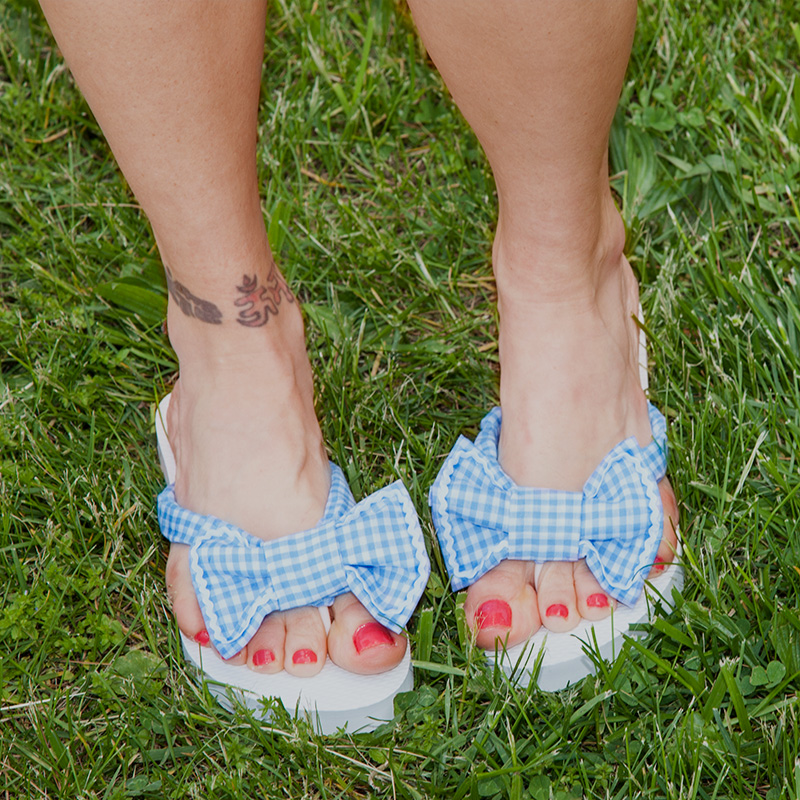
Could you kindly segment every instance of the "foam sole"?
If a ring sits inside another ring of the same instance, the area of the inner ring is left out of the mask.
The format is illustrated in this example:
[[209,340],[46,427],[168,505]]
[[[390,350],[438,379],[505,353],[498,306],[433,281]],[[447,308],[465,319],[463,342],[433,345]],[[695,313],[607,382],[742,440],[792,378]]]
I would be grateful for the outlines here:
[[[614,660],[620,652],[626,637],[643,635],[643,631],[630,631],[632,626],[649,622],[660,607],[665,610],[671,607],[673,590],[681,591],[683,587],[683,572],[678,562],[667,566],[662,574],[648,583],[638,603],[632,607],[619,605],[608,618],[593,622],[582,620],[574,630],[563,633],[552,633],[543,628],[525,642],[509,648],[486,652],[490,663],[499,665],[507,676],[520,686],[527,686],[538,667],[537,686],[546,691],[561,690],[595,672],[595,663],[587,654],[587,649],[607,660]],[[647,347],[645,334],[640,329],[639,344],[639,375],[643,391],[649,388]],[[640,306],[639,317],[644,317]]]
[[[181,633],[184,654],[197,679],[207,687],[224,708],[232,710],[238,702],[268,721],[273,710],[264,700],[277,699],[289,713],[308,719],[317,731],[323,734],[331,734],[344,727],[351,733],[371,731],[394,716],[394,697],[399,693],[413,688],[413,675],[409,647],[401,663],[387,672],[376,675],[356,675],[339,668],[328,658],[320,673],[310,678],[299,678],[284,672],[268,675],[255,672],[244,665],[234,666],[223,661],[210,649],[193,642]],[[156,416],[156,428],[159,458],[167,483],[175,480],[176,466],[166,427],[166,417],[170,399],[169,395],[160,402]]]
[[272,675],[256,673],[243,665],[233,666],[223,661],[208,648],[204,648],[181,634],[184,653],[196,675],[224,708],[231,711],[236,703],[243,705],[268,722],[272,710],[262,701],[272,698],[277,699],[289,713],[307,719],[320,734],[331,734],[344,727],[350,732],[371,731],[394,716],[394,697],[399,693],[413,688],[413,675],[408,647],[402,662],[390,671],[376,675],[355,675],[338,667],[329,658],[319,674],[311,678],[299,678],[283,672]]
[[641,631],[630,631],[631,626],[649,622],[660,606],[666,610],[671,606],[673,588],[679,592],[683,589],[683,572],[678,564],[673,563],[665,568],[664,572],[646,585],[645,592],[634,607],[618,606],[608,618],[593,622],[582,620],[575,629],[566,633],[552,633],[543,628],[525,642],[509,648],[486,652],[490,663],[499,665],[507,676],[520,686],[528,686],[539,663],[537,684],[543,691],[558,691],[594,673],[596,668],[586,649],[610,661],[615,660],[628,636],[644,635]]

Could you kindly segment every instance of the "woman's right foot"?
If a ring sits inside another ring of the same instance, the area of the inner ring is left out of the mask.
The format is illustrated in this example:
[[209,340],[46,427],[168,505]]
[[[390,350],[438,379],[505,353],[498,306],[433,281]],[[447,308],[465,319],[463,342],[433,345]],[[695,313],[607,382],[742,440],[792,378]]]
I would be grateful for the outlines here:
[[[329,465],[313,403],[312,375],[305,349],[302,321],[298,307],[273,265],[265,276],[246,276],[232,289],[227,303],[202,300],[172,278],[168,331],[182,368],[169,405],[167,427],[177,466],[175,494],[180,505],[202,514],[211,514],[267,541],[314,527],[323,515],[330,484]],[[317,608],[307,607],[269,614],[247,646],[229,661],[267,674],[284,670],[304,678],[320,672],[328,655],[343,668],[362,674],[385,671],[401,661],[407,641],[377,623],[351,594],[339,596],[332,607],[333,623],[327,637]],[[187,545],[172,544],[166,570],[167,588],[180,629],[191,640],[211,646],[190,578]],[[189,296],[194,309],[202,302],[218,309],[210,325],[195,314],[189,317],[177,299]],[[246,303],[234,302],[246,296]]]

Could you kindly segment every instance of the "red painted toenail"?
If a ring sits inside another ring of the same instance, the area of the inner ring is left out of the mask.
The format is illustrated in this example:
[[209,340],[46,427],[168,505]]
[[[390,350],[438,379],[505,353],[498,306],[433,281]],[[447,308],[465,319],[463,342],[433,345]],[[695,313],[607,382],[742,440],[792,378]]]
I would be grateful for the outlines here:
[[383,626],[376,622],[370,622],[364,624],[357,628],[353,636],[353,642],[358,653],[373,647],[387,645],[393,645],[394,641],[389,631]]
[[484,602],[477,610],[475,618],[477,626],[480,629],[491,627],[511,627],[512,621],[512,610],[510,606],[507,602],[495,599]]
[[309,664],[317,662],[317,655],[312,649],[302,649],[295,652],[292,659],[294,664]]
[[666,559],[662,557],[657,555],[654,560],[653,570],[660,572],[663,571],[666,567],[668,563]]
[[546,616],[560,616],[563,618],[568,618],[569,614],[568,608],[562,604],[554,604],[547,608],[546,612]]
[[262,649],[255,652],[252,660],[254,665],[260,667],[272,663],[275,659],[275,654],[270,650],[266,649]]
[[210,641],[210,637],[207,630],[203,629],[195,635],[194,640],[199,644],[204,647],[209,645]]
[[597,593],[598,594],[593,594],[587,597],[586,604],[588,607],[599,608],[607,607],[609,604],[608,598],[605,594]]

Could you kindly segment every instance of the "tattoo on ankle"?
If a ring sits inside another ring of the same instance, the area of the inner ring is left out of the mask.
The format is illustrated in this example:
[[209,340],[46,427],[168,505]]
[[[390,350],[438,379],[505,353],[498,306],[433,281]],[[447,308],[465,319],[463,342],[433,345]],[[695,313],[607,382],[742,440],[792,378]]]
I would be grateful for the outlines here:
[[222,313],[218,307],[209,301],[201,299],[188,290],[185,286],[174,278],[170,270],[165,267],[168,290],[170,294],[185,315],[210,324],[222,324]]
[[268,274],[264,285],[259,286],[256,276],[243,275],[242,284],[236,288],[243,295],[234,301],[234,305],[242,309],[236,319],[241,325],[249,327],[259,327],[267,324],[270,314],[277,315],[282,297],[289,302],[294,302],[294,298],[286,283],[273,264]]

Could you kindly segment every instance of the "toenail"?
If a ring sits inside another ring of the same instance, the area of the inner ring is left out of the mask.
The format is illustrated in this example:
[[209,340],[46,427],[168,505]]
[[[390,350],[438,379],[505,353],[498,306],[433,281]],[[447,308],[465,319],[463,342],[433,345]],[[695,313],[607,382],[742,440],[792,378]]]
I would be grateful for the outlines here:
[[353,636],[353,641],[357,652],[360,653],[364,650],[378,646],[389,645],[393,645],[394,641],[389,631],[383,626],[376,622],[370,622],[364,624],[357,628]]
[[586,604],[588,607],[599,608],[607,607],[609,604],[608,598],[605,594],[597,593],[587,597]]
[[302,649],[295,652],[292,659],[294,664],[309,664],[317,662],[317,655],[312,649]]
[[483,629],[489,627],[511,627],[512,621],[512,610],[510,606],[507,602],[500,600],[490,600],[485,602],[478,608],[475,618],[478,629]]
[[202,646],[208,646],[210,642],[210,637],[207,630],[203,629],[197,633],[194,637],[195,642],[196,642]]
[[266,649],[262,649],[255,652],[252,660],[254,665],[260,667],[272,663],[275,659],[275,654],[270,650]]
[[667,564],[666,559],[658,555],[654,559],[653,569],[660,572],[664,570]]
[[568,618],[569,614],[568,608],[562,604],[553,604],[547,608],[546,612],[546,616],[550,617],[553,616],[560,616],[565,619]]

